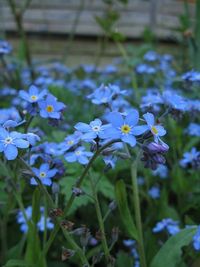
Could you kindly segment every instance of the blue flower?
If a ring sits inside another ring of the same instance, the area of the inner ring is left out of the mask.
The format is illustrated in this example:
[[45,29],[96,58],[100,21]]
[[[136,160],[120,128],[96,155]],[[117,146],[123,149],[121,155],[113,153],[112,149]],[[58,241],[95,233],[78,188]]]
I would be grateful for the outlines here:
[[15,131],[11,132],[6,131],[4,128],[0,128],[0,152],[4,152],[5,156],[7,160],[13,160],[17,157],[18,153],[18,149],[16,148],[23,148],[21,149],[27,148],[29,147],[29,143],[28,141],[23,139],[23,134],[19,133]]
[[180,230],[179,226],[178,225],[179,223],[178,222],[171,219],[172,218],[167,218],[165,219],[164,219],[156,224],[157,225],[153,228],[153,232],[156,233],[163,231],[163,230],[167,230],[167,231],[170,235],[174,235],[178,233]]
[[183,159],[180,160],[180,165],[185,168],[186,167],[190,164],[195,167],[196,163],[197,165],[200,159],[200,151],[196,151],[198,150],[194,147],[193,147],[190,152],[185,152],[183,156]]
[[52,95],[48,95],[46,99],[47,100],[40,101],[38,104],[40,108],[40,116],[43,118],[49,118],[56,119],[60,119],[61,115],[61,111],[65,108],[65,106],[62,102],[58,102],[56,98]]
[[8,54],[12,51],[12,47],[7,41],[1,40],[0,41],[0,56],[3,55]]
[[190,71],[189,71],[183,74],[181,78],[186,81],[195,82],[200,82],[200,72],[199,72],[192,70]]
[[27,139],[31,146],[35,146],[38,141],[40,141],[40,137],[37,135],[33,133],[26,133],[28,134],[23,134],[23,136]]
[[50,218],[49,217],[45,218],[45,217],[43,214],[40,218],[39,222],[37,223],[37,227],[39,231],[44,232],[45,228],[46,226],[46,228],[51,230],[52,229],[54,228],[54,224],[52,223]]
[[127,93],[127,91],[126,90],[122,90],[118,87],[120,86],[110,84],[107,86],[106,87],[103,83],[99,88],[96,89],[93,93],[88,96],[88,98],[92,99],[92,103],[99,105],[102,104],[111,104],[114,98],[115,98],[120,95],[126,95]]
[[197,230],[194,236],[193,237],[192,242],[193,240],[193,246],[196,251],[200,251],[200,226],[198,226]]
[[189,105],[188,104],[187,100],[185,99],[181,96],[177,94],[173,91],[168,90],[163,92],[163,98],[166,104],[173,109],[178,110],[183,112],[188,110]]
[[166,179],[168,176],[168,169],[165,165],[161,164],[159,164],[157,168],[157,169],[152,172],[154,176],[158,176],[162,179]]
[[137,124],[139,119],[139,115],[137,110],[133,110],[125,116],[125,118],[118,112],[112,112],[108,114],[106,118],[111,125],[110,127],[105,130],[105,136],[109,139],[121,139],[121,141],[122,141],[129,144],[133,147],[136,145],[136,139],[134,135],[134,128],[136,124]]
[[154,186],[150,188],[148,192],[149,196],[154,199],[156,199],[160,198],[160,188],[158,186]]
[[[22,211],[19,211],[17,215],[17,221],[20,225],[20,230],[25,233],[28,231],[28,224],[27,226],[26,220],[24,216]],[[32,207],[30,206],[26,208],[25,211],[26,216],[28,220],[29,221],[32,217]]]
[[63,144],[63,149],[66,151],[73,147],[74,145],[78,144],[81,139],[81,135],[83,134],[79,133],[81,132],[75,131],[75,133],[67,136],[64,141]]
[[88,95],[88,98],[91,99],[92,99],[92,103],[98,105],[103,104],[107,104],[111,102],[112,100],[113,95],[113,91],[109,87],[105,86],[102,84],[100,87],[95,90],[92,94]]
[[155,142],[158,142],[160,136],[164,136],[166,133],[166,131],[163,126],[156,124],[155,121],[154,115],[151,113],[147,113],[143,115],[143,116],[147,124],[148,125],[137,126],[135,127],[134,132],[135,135],[139,135],[144,133],[145,131],[149,130],[153,134]]
[[93,140],[98,137],[100,138],[104,138],[105,135],[104,130],[110,126],[106,125],[102,125],[102,123],[100,119],[96,119],[93,121],[89,123],[91,124],[88,124],[80,122],[75,125],[75,129],[83,133],[81,137],[81,139],[88,142]]
[[[37,223],[37,227],[39,231],[45,231],[45,225],[47,229],[51,229],[55,226],[54,225],[51,221],[49,217],[46,218],[44,214],[44,207],[40,207],[40,218],[38,222]],[[28,231],[28,225],[26,220],[22,211],[19,211],[17,215],[17,221],[19,225],[20,223],[20,229],[23,233],[27,233]],[[32,208],[33,207],[29,206],[25,209],[25,213],[28,221],[30,221],[32,218]]]
[[78,147],[75,151],[66,153],[65,156],[66,161],[71,162],[77,162],[75,161],[79,162],[79,163],[84,165],[88,163],[89,161],[88,157],[89,158],[94,154],[91,152],[85,151],[85,147],[79,146],[81,147]]
[[144,58],[144,60],[151,62],[157,61],[159,59],[159,55],[154,51],[147,51],[149,52],[145,53]]
[[[50,178],[54,177],[58,170],[56,168],[50,169],[50,168],[49,164],[45,163],[43,163],[40,167],[39,169],[33,167],[32,170],[36,176],[38,178],[39,178],[42,183],[43,184],[49,186],[52,184],[52,179]],[[33,185],[38,185],[38,184],[34,177],[32,177],[30,183]]]
[[194,123],[190,123],[187,129],[186,130],[187,133],[192,136],[196,136],[200,137],[200,124]]
[[38,88],[36,86],[32,85],[31,85],[28,92],[24,91],[25,90],[20,90],[19,92],[19,96],[23,99],[30,103],[36,103],[42,100],[47,93],[47,89],[46,91],[45,89],[40,92]]

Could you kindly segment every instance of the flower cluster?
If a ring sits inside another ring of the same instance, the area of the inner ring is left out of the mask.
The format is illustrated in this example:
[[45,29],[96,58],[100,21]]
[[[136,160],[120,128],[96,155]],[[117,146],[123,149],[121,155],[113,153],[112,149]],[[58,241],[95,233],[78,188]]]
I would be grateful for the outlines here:
[[[18,212],[17,217],[17,221],[19,225],[20,223],[20,229],[23,233],[27,233],[29,228],[28,223],[29,222],[31,222],[32,216],[32,208],[33,207],[29,206],[24,210],[26,218],[24,217],[24,213],[21,211]],[[50,230],[54,228],[54,224],[51,221],[49,217],[45,217],[44,211],[45,211],[44,207],[40,207],[40,217],[37,223],[37,229],[42,232],[45,230],[45,227]]]

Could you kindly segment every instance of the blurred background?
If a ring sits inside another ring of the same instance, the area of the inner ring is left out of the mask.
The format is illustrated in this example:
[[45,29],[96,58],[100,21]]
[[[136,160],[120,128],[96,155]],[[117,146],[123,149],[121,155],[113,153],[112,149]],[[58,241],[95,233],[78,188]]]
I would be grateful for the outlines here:
[[177,47],[181,47],[180,53],[185,54],[184,49],[193,38],[193,26],[196,16],[196,1],[172,0],[41,0],[0,0],[0,35],[2,39],[7,39],[14,46],[14,50],[19,56],[23,57],[24,49],[24,43],[28,42],[32,57],[35,61],[46,60],[60,60],[70,66],[73,66],[81,63],[88,64],[96,62],[101,65],[108,64],[121,53],[117,43],[123,41],[127,49],[136,49],[142,45],[147,44],[157,46],[161,50],[167,49],[168,52],[177,53]]

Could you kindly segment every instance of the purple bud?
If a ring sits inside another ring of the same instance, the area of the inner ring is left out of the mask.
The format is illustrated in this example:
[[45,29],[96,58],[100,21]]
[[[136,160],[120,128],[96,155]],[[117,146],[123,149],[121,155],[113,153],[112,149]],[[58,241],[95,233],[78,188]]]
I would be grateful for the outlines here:
[[149,143],[147,146],[147,150],[148,148],[149,152],[156,153],[166,153],[168,151],[169,147],[167,144],[163,143],[159,144],[154,142]]

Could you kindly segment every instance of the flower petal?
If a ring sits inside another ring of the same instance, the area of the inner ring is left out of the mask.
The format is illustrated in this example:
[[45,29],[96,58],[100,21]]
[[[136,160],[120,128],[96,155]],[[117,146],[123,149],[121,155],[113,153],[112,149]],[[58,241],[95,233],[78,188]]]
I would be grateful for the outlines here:
[[5,155],[5,157],[9,160],[13,160],[17,157],[18,153],[18,152],[17,148],[13,145],[9,144],[10,145],[7,145],[4,151]]
[[149,127],[150,126],[151,126],[155,124],[154,114],[153,116],[153,114],[148,112],[149,113],[144,114],[143,116],[146,121]]
[[21,148],[28,148],[29,146],[29,142],[23,139],[18,139],[14,140],[14,145],[15,143],[16,147]]
[[143,125],[139,126],[135,126],[132,130],[132,134],[137,135],[135,136],[143,134],[145,132],[149,129],[149,126],[147,125]]
[[121,139],[123,142],[127,143],[132,147],[134,147],[136,144],[136,138],[134,136],[130,135],[123,135]]
[[118,112],[113,112],[109,113],[106,117],[107,121],[111,123],[114,127],[119,128],[122,124],[123,126],[124,121],[122,115]]
[[124,123],[129,125],[130,126],[135,126],[138,122],[139,118],[139,114],[137,110],[134,110],[132,111],[126,116],[125,121]]
[[85,132],[91,131],[91,128],[88,124],[80,122],[78,123],[74,126],[75,129],[81,132],[87,133]]

